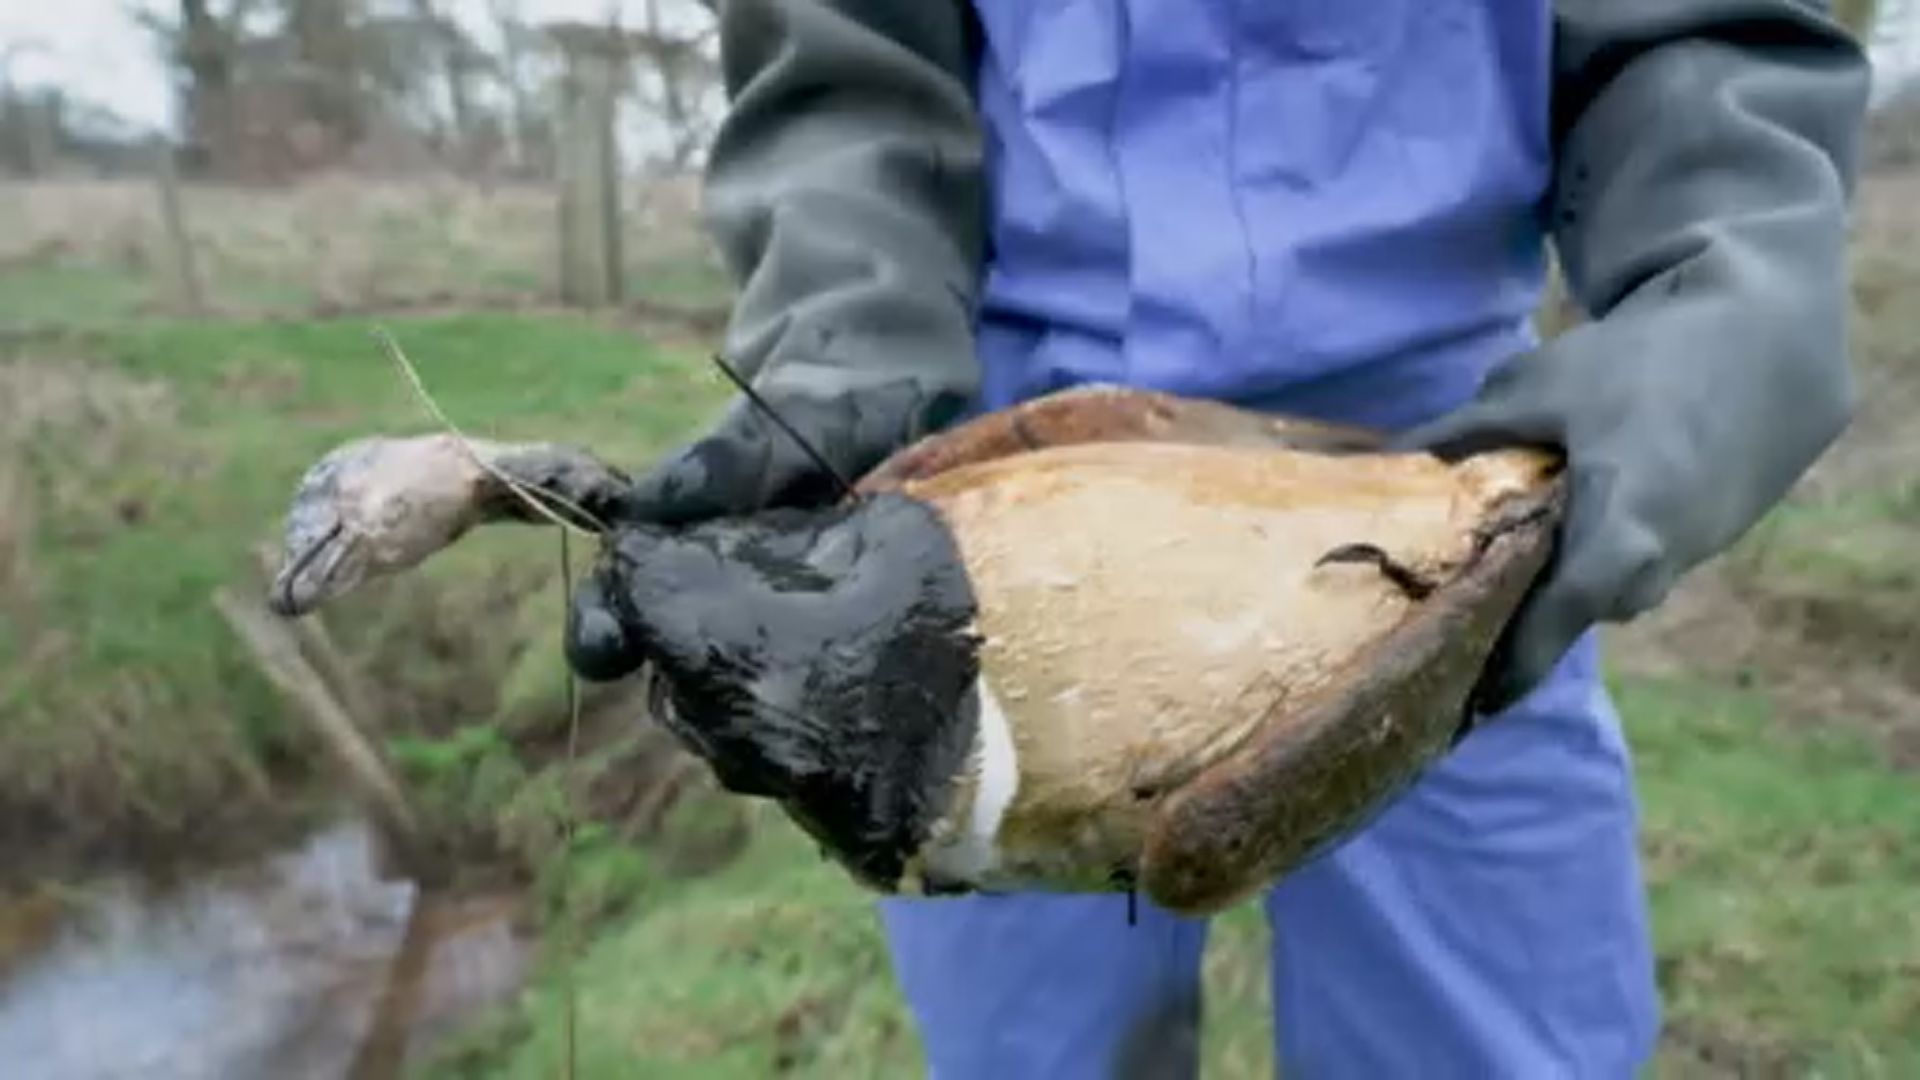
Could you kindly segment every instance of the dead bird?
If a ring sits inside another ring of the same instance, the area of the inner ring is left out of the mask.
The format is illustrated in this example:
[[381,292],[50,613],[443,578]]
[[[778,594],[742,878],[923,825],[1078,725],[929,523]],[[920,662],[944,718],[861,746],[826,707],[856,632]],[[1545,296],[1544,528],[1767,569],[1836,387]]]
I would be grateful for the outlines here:
[[[1367,819],[1454,741],[1479,672],[1548,553],[1562,504],[1557,457],[1525,448],[1490,451],[1455,462],[1387,450],[1377,434],[1135,389],[1072,389],[966,422],[902,450],[859,481],[852,496],[827,509],[774,511],[686,527],[622,526],[603,543],[600,568],[664,725],[708,763],[728,790],[775,800],[861,883],[878,891],[934,894],[1003,889],[1138,890],[1175,912],[1215,912],[1263,888]],[[555,445],[471,444],[446,435],[354,441],[318,461],[295,492],[272,607],[297,616],[371,578],[407,570],[483,522],[540,518],[514,488],[535,491],[565,521],[619,521],[627,477],[584,451]]]

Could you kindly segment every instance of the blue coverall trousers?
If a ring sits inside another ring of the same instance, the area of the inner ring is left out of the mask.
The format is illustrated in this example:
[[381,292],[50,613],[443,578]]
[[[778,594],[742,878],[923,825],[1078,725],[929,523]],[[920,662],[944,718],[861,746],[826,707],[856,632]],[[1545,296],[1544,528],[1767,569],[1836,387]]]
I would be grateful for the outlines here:
[[[1277,1064],[1288,1078],[1609,1078],[1631,1076],[1652,1050],[1658,1010],[1636,850],[1636,810],[1628,757],[1615,713],[1598,678],[1595,643],[1588,638],[1570,653],[1551,680],[1500,718],[1484,723],[1366,829],[1273,888],[1262,901],[1272,929],[1271,972]],[[1208,926],[1140,903],[1135,926],[1119,896],[997,896],[881,902],[899,982],[918,1021],[931,1076],[943,1080],[1196,1076],[1201,965]]]

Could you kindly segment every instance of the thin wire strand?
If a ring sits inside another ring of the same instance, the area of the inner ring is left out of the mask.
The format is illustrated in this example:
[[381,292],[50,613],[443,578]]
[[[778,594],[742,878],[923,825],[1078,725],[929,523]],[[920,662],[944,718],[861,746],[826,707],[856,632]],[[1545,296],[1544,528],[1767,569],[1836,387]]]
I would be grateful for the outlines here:
[[[443,411],[394,337],[382,327],[376,327],[373,332],[420,402],[432,417],[448,431],[476,464],[528,504],[535,512],[565,530],[588,536],[609,532],[608,526],[592,513],[557,493],[533,488],[514,479],[485,459],[465,434]],[[554,512],[541,500],[549,500],[590,523],[594,528],[584,529]]]
[[827,461],[823,454],[786,421],[725,359],[722,355],[715,353],[711,359],[723,373],[748,399],[753,405],[773,422],[807,454],[818,468],[836,483],[843,498],[852,498],[856,493],[854,485]]
[[[564,680],[568,727],[566,754],[562,812],[563,854],[561,865],[561,918],[564,932],[562,964],[564,1023],[564,1076],[570,1080],[575,1076],[577,1044],[577,1006],[574,976],[574,929],[568,885],[575,834],[575,820],[570,800],[570,784],[575,771],[580,721],[580,704],[577,680],[569,667]],[[564,608],[574,593],[569,534],[564,531],[560,535],[560,560],[563,585],[563,620],[569,614]]]
[[[596,534],[562,518],[540,500],[548,499],[588,521],[602,534],[610,530],[596,516],[557,493],[532,488],[513,479],[484,458],[460,428],[442,410],[394,337],[382,327],[373,331],[421,404],[456,440],[473,461],[542,516],[560,526],[560,566],[562,582],[563,619],[568,618],[573,588],[570,536],[575,533],[590,537]],[[559,889],[560,893],[561,969],[564,1025],[563,1074],[568,1080],[575,1080],[577,1060],[577,999],[574,966],[576,949],[568,883],[576,829],[569,797],[577,761],[580,709],[577,679],[569,666],[564,681],[568,728],[566,755],[563,767],[562,844]]]

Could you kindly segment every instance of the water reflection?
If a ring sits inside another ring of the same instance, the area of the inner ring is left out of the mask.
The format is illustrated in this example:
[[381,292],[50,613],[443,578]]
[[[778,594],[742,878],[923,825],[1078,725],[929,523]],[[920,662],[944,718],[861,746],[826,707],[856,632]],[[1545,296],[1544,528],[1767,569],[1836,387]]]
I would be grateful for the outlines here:
[[0,1074],[46,1080],[309,1078],[379,1077],[474,1009],[512,992],[524,972],[529,944],[514,931],[512,901],[488,897],[426,903],[412,883],[379,879],[373,837],[363,825],[345,824],[316,835],[300,848],[247,869],[226,873],[156,896],[125,885],[105,885],[34,951],[16,959],[0,992]]

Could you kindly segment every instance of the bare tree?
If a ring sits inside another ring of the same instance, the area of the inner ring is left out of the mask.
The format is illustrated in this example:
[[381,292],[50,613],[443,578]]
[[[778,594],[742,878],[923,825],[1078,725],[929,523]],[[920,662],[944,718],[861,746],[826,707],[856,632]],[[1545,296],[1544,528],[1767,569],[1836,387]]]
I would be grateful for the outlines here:
[[185,76],[182,98],[187,146],[192,161],[204,168],[224,171],[226,154],[234,142],[234,34],[212,11],[207,0],[181,0],[179,32],[176,47],[178,64]]
[[0,158],[22,175],[32,175],[35,171],[33,126],[39,122],[32,97],[21,90],[14,82],[14,68],[19,56],[44,48],[39,42],[16,41],[0,46]]
[[546,171],[534,163],[545,163],[551,155],[539,117],[529,60],[535,35],[523,17],[520,0],[488,0],[488,10],[500,39],[500,52],[492,68],[509,102],[511,155],[515,168],[521,171]]
[[358,0],[287,0],[286,33],[302,78],[306,119],[318,125],[329,144],[328,151],[335,154],[353,145],[366,131],[366,114],[361,95],[361,58],[354,23],[360,13]]
[[425,59],[424,65],[439,84],[438,96],[444,108],[446,121],[441,132],[443,144],[457,155],[467,147],[476,134],[478,119],[472,93],[474,78],[486,64],[478,48],[455,21],[445,16],[435,0],[408,0],[414,25],[406,36],[407,61]]
[[[718,64],[708,51],[717,34],[717,26],[710,21],[696,28],[676,32],[668,27],[660,0],[647,0],[645,27],[629,34],[632,51],[647,64],[636,68],[637,96],[664,127],[669,141],[669,163],[678,169],[689,165],[706,147],[712,135],[713,111],[702,107],[704,98],[719,85]],[[702,0],[701,6],[711,12],[714,6]],[[647,83],[654,84],[649,94]]]
[[176,168],[174,147],[159,138],[152,141],[151,153],[159,197],[163,245],[172,282],[174,299],[180,310],[189,314],[202,314],[205,310],[204,292],[196,264],[191,234],[187,224]]
[[616,29],[576,23],[550,25],[549,34],[563,52],[566,60],[559,159],[560,292],[565,302],[589,307],[620,301],[623,290],[623,258],[620,240],[619,155],[614,119],[621,67],[628,61],[625,37]]
[[[389,168],[438,163],[464,170],[483,169],[500,151],[520,175],[552,176],[563,153],[556,137],[568,96],[562,50],[546,29],[527,22],[524,0],[487,0],[484,18],[497,33],[472,34],[448,0],[120,0],[154,32],[176,76],[186,131],[185,168],[241,180],[287,178],[309,168],[357,161]],[[617,4],[596,31],[618,40],[614,107],[651,156],[682,169],[704,152],[720,111],[713,6],[705,0],[647,0],[638,30],[619,25]]]

